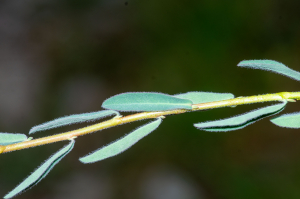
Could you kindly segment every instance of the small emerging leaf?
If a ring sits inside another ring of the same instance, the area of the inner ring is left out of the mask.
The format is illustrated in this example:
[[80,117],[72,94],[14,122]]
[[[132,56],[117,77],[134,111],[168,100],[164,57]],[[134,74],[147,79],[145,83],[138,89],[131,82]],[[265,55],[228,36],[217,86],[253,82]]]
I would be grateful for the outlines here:
[[255,69],[260,69],[270,71],[281,74],[296,80],[300,81],[300,73],[297,71],[293,70],[289,68],[283,64],[279,62],[271,60],[244,60],[246,61],[241,61],[238,65],[238,66],[243,67],[247,67]]
[[135,92],[131,93],[125,93],[119,94],[109,98],[103,102],[102,107],[108,109],[123,111],[162,111],[176,109],[192,109],[192,101],[185,99],[181,99],[174,97],[170,95],[160,93],[142,92]]
[[35,185],[43,179],[58,162],[73,149],[74,145],[74,140],[72,140],[68,145],[64,147],[53,155],[47,160],[37,169],[15,188],[10,192],[6,195],[3,197],[6,199],[11,198]]
[[105,159],[116,155],[121,153],[129,148],[141,139],[156,129],[160,124],[162,120],[161,118],[156,119],[158,120],[149,123],[140,127],[124,137],[104,147],[97,150],[86,156],[79,159],[82,163],[91,163]]
[[200,129],[202,130],[214,132],[223,132],[240,129],[245,127],[265,117],[276,114],[283,110],[285,106],[287,103],[287,101],[283,101],[283,103],[276,105],[274,105],[263,108],[258,109],[244,114],[225,119],[221,120],[214,121],[210,121],[201,123],[194,124],[195,127]]
[[204,103],[209,102],[225,100],[232,99],[234,98],[234,95],[230,93],[222,93],[204,92],[189,92],[187,93],[174,95],[174,97],[178,97],[179,98],[191,100],[193,103],[194,104]]
[[300,112],[296,112],[298,113],[285,114],[272,119],[271,118],[271,122],[281,127],[294,128],[300,128]]
[[120,115],[117,111],[109,110],[105,110],[101,111],[95,112],[80,114],[76,114],[59,118],[56,119],[33,127],[30,130],[29,134],[36,133],[34,132],[42,131],[50,129],[57,128],[63,126],[69,125],[77,123],[81,123],[83,122],[96,120],[108,116],[115,114],[116,115]]
[[27,140],[27,136],[25,134],[21,134],[7,133],[0,133],[0,145],[8,145],[20,142],[24,142],[23,141]]

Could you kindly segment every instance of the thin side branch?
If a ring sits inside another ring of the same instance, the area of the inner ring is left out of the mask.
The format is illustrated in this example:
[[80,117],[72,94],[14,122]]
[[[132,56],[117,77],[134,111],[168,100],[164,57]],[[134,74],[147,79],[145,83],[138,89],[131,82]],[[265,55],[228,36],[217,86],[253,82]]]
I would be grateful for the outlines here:
[[96,124],[86,127],[63,133],[37,139],[35,139],[18,143],[5,146],[0,146],[0,153],[4,153],[19,150],[33,147],[52,143],[71,139],[87,134],[108,128],[132,122],[146,119],[155,118],[168,115],[177,114],[194,111],[205,110],[224,107],[228,107],[247,104],[275,101],[280,101],[285,100],[292,101],[295,99],[300,99],[300,92],[281,92],[281,93],[261,95],[245,97],[240,97],[232,99],[205,103],[198,104],[194,104],[192,110],[181,109],[175,110],[164,111],[154,112],[144,112],[126,116],[124,117],[118,117]]

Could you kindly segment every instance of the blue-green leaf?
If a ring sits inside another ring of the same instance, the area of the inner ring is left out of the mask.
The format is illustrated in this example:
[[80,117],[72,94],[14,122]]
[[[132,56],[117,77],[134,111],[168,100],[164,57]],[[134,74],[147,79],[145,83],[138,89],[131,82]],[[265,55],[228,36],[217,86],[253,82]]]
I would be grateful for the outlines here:
[[281,74],[296,80],[300,81],[300,73],[297,71],[293,70],[289,68],[283,64],[279,62],[272,60],[244,60],[246,61],[241,61],[238,65],[238,66],[243,67],[247,67],[255,69],[260,69],[270,71]]
[[215,121],[211,121],[200,123],[194,124],[195,127],[200,129],[202,130],[214,132],[223,132],[240,129],[245,127],[265,117],[267,117],[278,113],[283,110],[287,102],[286,99],[283,103],[266,107],[255,110],[244,114],[235,116],[230,118]]
[[0,145],[7,145],[16,143],[25,141],[26,139],[27,141],[27,136],[25,134],[21,134],[7,133],[0,133]]
[[91,163],[105,159],[116,155],[121,153],[129,148],[141,139],[156,129],[160,124],[162,120],[163,119],[159,118],[158,119],[154,121],[140,127],[124,137],[104,147],[97,150],[86,156],[79,159],[82,163]]
[[130,93],[125,93],[119,94],[109,98],[103,102],[102,107],[108,109],[123,111],[160,111],[176,109],[192,109],[192,101],[185,99],[181,99],[174,97],[170,95],[160,93],[142,92],[134,92]]
[[294,128],[300,128],[300,112],[296,112],[296,113],[285,114],[272,119],[271,118],[271,122],[281,127]]
[[3,197],[6,199],[11,198],[30,188],[35,185],[43,179],[58,162],[73,149],[74,145],[74,140],[72,140],[68,145],[64,147],[53,155],[47,160],[37,169],[32,173],[22,182],[19,185],[6,195]]
[[191,100],[193,103],[194,104],[204,103],[209,102],[225,100],[232,99],[234,98],[234,95],[230,93],[222,93],[204,92],[188,92],[186,93],[174,95],[174,97]]
[[102,111],[95,112],[80,114],[76,114],[59,118],[55,119],[56,120],[49,121],[39,125],[35,126],[31,128],[29,134],[36,133],[34,132],[42,131],[50,129],[57,128],[63,126],[69,125],[77,123],[80,123],[88,121],[92,121],[106,117],[114,114],[116,115],[120,115],[117,111],[109,110],[104,110]]

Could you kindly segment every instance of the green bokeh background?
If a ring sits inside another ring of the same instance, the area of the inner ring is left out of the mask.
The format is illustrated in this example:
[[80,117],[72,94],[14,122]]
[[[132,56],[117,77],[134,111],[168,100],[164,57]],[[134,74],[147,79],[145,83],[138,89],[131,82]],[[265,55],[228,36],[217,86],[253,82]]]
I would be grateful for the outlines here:
[[[300,83],[279,75],[263,71],[237,68],[239,61],[250,59],[271,59],[279,61],[300,72],[300,1],[259,0],[245,1],[196,0],[181,1],[177,0],[153,0],[149,1],[127,0],[61,0],[37,1],[27,0],[20,2],[16,0],[5,0],[1,3],[17,10],[11,14],[18,16],[23,9],[31,10],[22,15],[27,31],[10,40],[22,49],[35,52],[35,58],[41,60],[34,70],[43,72],[43,81],[37,82],[42,89],[34,95],[33,111],[23,112],[22,119],[18,118],[14,124],[6,125],[5,115],[1,115],[0,126],[6,132],[27,132],[33,125],[65,115],[99,110],[103,100],[118,93],[136,91],[151,91],[173,94],[196,91],[228,92],[238,96],[245,96],[286,91],[298,91]],[[159,128],[127,151],[118,156],[94,164],[84,165],[79,162],[78,158],[124,135],[143,123],[139,122],[115,128],[78,138],[73,151],[55,167],[41,183],[16,198],[56,198],[57,184],[76,173],[89,172],[98,177],[106,176],[111,187],[111,198],[129,199],[140,198],[141,180],[148,170],[159,165],[178,170],[193,182],[197,190],[202,190],[197,198],[218,199],[258,199],[273,198],[300,199],[300,137],[299,130],[284,129],[272,125],[267,118],[241,130],[224,133],[213,133],[196,130],[192,123],[229,117],[262,106],[260,104],[231,108],[226,108],[167,117]],[[41,147],[0,155],[0,192],[2,196],[15,186],[52,153],[62,147],[62,142]],[[79,125],[36,134],[38,137],[73,129],[84,125]],[[284,112],[300,111],[298,103],[290,103]],[[6,84],[6,90],[20,90],[19,84]],[[26,93],[34,92],[32,87],[26,87]],[[14,101],[4,94],[0,98]],[[6,106],[13,111],[14,102]],[[1,52],[6,50],[6,45],[1,45]],[[89,95],[85,96],[85,91],[92,88]],[[71,187],[68,197],[73,197]],[[68,85],[73,84],[71,93]]]

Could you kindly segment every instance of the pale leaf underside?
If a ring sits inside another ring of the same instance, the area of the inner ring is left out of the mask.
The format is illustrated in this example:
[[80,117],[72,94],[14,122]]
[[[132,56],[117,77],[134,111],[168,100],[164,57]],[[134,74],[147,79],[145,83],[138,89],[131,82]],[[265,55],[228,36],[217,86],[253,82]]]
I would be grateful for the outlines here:
[[265,117],[267,117],[278,113],[283,110],[287,102],[288,101],[284,101],[280,104],[269,106],[252,111],[244,114],[235,116],[230,118],[220,120],[204,122],[200,123],[194,124],[195,127],[200,129],[202,130],[214,132],[224,132],[233,130],[237,130],[245,127]]

